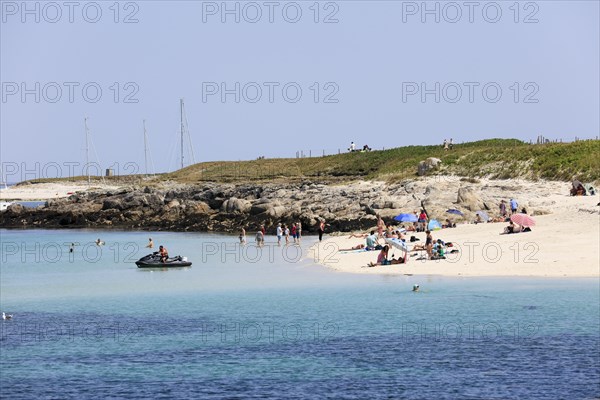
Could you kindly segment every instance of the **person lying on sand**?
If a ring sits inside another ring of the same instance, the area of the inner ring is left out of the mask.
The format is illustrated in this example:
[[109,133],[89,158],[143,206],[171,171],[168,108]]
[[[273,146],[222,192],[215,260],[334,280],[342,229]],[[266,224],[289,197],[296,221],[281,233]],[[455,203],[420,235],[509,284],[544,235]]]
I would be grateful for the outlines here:
[[354,234],[353,232],[348,238],[348,239],[357,238],[365,238],[370,235],[367,233],[364,234],[360,233]]
[[364,244],[360,244],[353,247],[349,249],[341,249],[337,251],[349,251],[365,249],[365,245]]

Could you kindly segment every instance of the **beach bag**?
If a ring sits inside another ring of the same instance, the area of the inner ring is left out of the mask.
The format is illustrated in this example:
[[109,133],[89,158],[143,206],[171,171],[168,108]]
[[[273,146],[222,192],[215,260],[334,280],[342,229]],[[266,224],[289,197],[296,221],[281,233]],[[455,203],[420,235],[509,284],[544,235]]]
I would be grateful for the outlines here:
[[418,240],[420,240],[414,236],[411,236],[410,238],[410,242],[414,242]]

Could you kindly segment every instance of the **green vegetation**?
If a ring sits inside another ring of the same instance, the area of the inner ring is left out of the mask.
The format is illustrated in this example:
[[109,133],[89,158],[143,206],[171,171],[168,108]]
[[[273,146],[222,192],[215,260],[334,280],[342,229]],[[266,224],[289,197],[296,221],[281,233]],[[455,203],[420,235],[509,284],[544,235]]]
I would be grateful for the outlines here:
[[[268,159],[233,162],[208,162],[196,164],[171,173],[160,174],[149,180],[143,180],[145,185],[170,180],[185,183],[196,183],[205,181],[230,182],[298,181],[304,179],[310,179],[322,181],[341,182],[359,179],[379,179],[393,182],[417,176],[417,167],[419,162],[433,156],[442,160],[442,166],[428,174],[433,175],[455,175],[468,178],[486,177],[499,179],[516,178],[535,180],[541,179],[569,181],[574,177],[586,182],[600,182],[600,141],[592,140],[569,143],[556,143],[533,145],[514,139],[491,139],[455,145],[452,151],[444,151],[441,146],[409,146],[365,153],[357,152],[321,157]],[[107,183],[142,183],[142,175],[105,178]],[[82,177],[62,180],[86,180]],[[100,178],[95,177],[93,182],[99,182]],[[57,180],[45,179],[37,182]]]
[[486,177],[501,179],[511,178],[560,180],[569,181],[575,176],[584,181],[598,181],[600,177],[600,141],[594,140],[565,143],[553,143],[541,145],[532,145],[513,139],[491,139],[471,143],[455,144],[453,150],[445,152],[441,146],[411,146],[364,153],[359,152],[321,157],[290,159],[270,159],[235,162],[212,162],[196,164],[175,172],[163,175],[162,179],[170,179],[184,183],[204,181],[235,182],[239,181],[296,180],[307,178],[336,181],[346,181],[356,179],[381,179],[392,181],[416,177],[417,166],[419,162],[429,157],[440,158],[443,162],[441,167],[430,174],[452,174],[471,178]]

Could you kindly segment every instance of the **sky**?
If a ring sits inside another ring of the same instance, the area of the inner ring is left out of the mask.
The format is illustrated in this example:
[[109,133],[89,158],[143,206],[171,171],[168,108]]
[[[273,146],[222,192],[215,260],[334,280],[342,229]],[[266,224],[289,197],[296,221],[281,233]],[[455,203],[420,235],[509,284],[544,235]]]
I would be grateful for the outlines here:
[[[256,1],[165,1],[29,2],[1,0],[0,77],[3,86],[0,107],[0,156],[4,180],[10,182],[46,177],[81,175],[87,160],[100,170],[111,167],[116,174],[172,171],[180,167],[180,99],[184,99],[187,130],[183,165],[205,161],[254,159],[258,157],[294,157],[300,152],[312,156],[346,151],[351,141],[377,149],[420,144],[436,144],[453,137],[454,143],[500,137],[535,141],[538,134],[552,140],[598,137],[600,131],[599,32],[600,10],[598,1],[473,2],[419,1]],[[87,153],[84,119],[87,118],[89,144]],[[144,146],[144,119],[148,144]]]

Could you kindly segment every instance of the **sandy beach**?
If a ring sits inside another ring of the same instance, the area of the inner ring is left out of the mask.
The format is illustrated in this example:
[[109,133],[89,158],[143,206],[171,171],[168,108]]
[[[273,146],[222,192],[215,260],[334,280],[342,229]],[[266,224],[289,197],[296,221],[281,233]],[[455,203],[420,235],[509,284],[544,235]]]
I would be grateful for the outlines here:
[[42,201],[67,197],[74,193],[79,191],[96,190],[112,190],[118,188],[118,186],[101,184],[103,185],[94,184],[90,185],[83,183],[72,182],[74,183],[44,183],[25,185],[11,186],[5,189],[0,190],[0,201]]
[[[531,232],[504,235],[500,235],[507,223],[463,223],[454,228],[432,231],[434,240],[441,239],[446,242],[452,242],[459,253],[449,254],[445,260],[417,260],[413,255],[426,253],[411,251],[408,264],[366,267],[369,262],[375,262],[379,251],[337,251],[341,249],[349,249],[366,241],[359,238],[349,238],[350,234],[328,237],[313,247],[311,253],[320,264],[341,272],[365,274],[398,274],[464,276],[524,276],[547,277],[600,277],[600,216],[597,196],[571,197],[564,194],[545,194],[546,202],[552,205],[552,214],[534,216],[536,223]],[[408,233],[408,237],[413,235],[420,239],[417,243],[425,243],[425,233]],[[389,254],[398,257],[403,252],[392,248]],[[540,196],[544,193],[532,193],[532,196]],[[495,216],[498,212],[490,212],[490,216]]]

